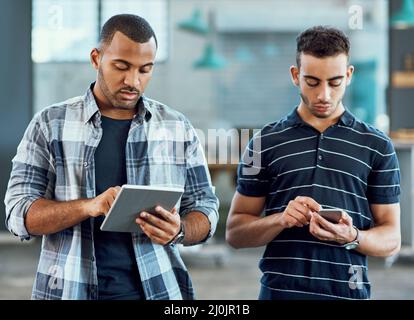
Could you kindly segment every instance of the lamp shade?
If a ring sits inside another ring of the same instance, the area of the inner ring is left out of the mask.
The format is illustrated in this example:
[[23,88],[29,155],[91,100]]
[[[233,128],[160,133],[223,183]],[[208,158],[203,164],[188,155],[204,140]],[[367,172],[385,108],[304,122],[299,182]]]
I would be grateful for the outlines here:
[[413,27],[414,25],[414,5],[413,0],[403,0],[402,8],[391,17],[391,25],[395,28],[404,28]]
[[204,50],[203,55],[200,60],[199,60],[194,63],[194,67],[196,68],[213,69],[220,69],[226,66],[226,61],[222,57],[217,54],[212,44],[207,44]]
[[201,13],[200,9],[195,9],[193,12],[192,16],[188,19],[179,23],[178,24],[178,28],[194,33],[204,35],[208,33],[209,29],[208,24],[204,21],[202,19]]

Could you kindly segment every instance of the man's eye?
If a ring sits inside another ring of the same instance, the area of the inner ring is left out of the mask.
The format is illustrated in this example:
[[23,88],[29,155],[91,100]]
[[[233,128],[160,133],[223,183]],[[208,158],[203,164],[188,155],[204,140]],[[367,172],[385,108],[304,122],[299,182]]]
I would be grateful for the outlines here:
[[141,73],[147,73],[151,72],[151,69],[153,68],[149,67],[145,67],[147,68],[143,68],[141,71]]
[[124,71],[128,69],[128,67],[124,65],[115,65],[115,67],[119,70]]
[[329,85],[333,87],[337,87],[341,85],[342,83],[342,79],[338,79],[336,80],[331,81],[330,80]]
[[310,79],[306,80],[307,85],[312,86],[310,87],[315,87],[319,85],[319,81],[313,80],[308,80]]

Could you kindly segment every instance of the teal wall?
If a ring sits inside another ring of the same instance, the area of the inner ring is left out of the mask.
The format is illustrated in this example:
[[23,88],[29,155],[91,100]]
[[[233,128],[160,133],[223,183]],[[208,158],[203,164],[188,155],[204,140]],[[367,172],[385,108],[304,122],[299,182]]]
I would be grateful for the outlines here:
[[374,124],[377,113],[377,87],[376,78],[377,64],[375,60],[370,60],[368,61],[354,62],[355,72],[350,86],[351,96],[350,109],[352,113],[360,119],[371,124]]

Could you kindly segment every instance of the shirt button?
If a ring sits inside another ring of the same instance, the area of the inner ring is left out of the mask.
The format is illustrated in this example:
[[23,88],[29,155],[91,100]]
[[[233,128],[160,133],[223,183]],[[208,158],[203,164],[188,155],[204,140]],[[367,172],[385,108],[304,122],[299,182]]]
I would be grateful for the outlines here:
[[322,160],[322,155],[319,155],[318,158],[320,160]]
[[95,260],[95,258],[93,257],[91,257],[91,261],[94,262]]
[[85,168],[88,167],[88,162],[86,160],[83,164]]
[[323,140],[324,139],[324,135],[322,134],[321,133],[320,139]]

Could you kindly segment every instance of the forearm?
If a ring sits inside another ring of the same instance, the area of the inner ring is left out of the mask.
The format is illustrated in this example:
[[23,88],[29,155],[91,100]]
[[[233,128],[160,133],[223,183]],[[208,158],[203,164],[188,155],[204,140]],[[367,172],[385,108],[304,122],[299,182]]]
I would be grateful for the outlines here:
[[233,248],[240,248],[257,247],[266,245],[284,230],[281,219],[283,213],[278,213],[263,217],[254,216],[250,214],[238,213],[233,215],[227,226],[226,240]]
[[26,216],[25,222],[26,228],[31,235],[43,235],[52,234],[63,230],[78,224],[89,217],[85,204],[89,200],[76,200],[64,202],[61,202],[43,199],[37,199],[31,206]]
[[396,254],[400,250],[401,244],[401,239],[400,232],[395,230],[395,227],[390,225],[380,225],[365,231],[360,231],[360,244],[357,249],[357,251],[363,254],[370,256],[387,257]]
[[206,239],[210,231],[210,223],[206,215],[200,212],[196,211],[192,211],[185,215],[182,219],[184,225],[185,231],[185,237],[183,243],[185,245],[191,245],[196,244]]

